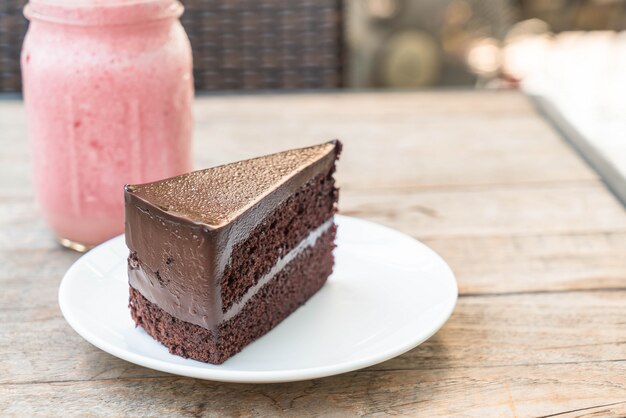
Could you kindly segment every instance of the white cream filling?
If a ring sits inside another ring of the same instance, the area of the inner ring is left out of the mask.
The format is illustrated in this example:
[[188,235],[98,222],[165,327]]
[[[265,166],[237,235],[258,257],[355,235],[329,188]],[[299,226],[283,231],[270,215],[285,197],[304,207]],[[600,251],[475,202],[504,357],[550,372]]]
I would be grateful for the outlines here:
[[333,224],[334,217],[325,222],[314,230],[294,248],[288,253],[279,259],[276,263],[255,285],[248,289],[241,299],[232,305],[223,316],[223,322],[227,321],[231,319],[240,312],[245,305],[260,289],[274,278],[283,268],[300,254],[304,250],[315,245],[317,241]]

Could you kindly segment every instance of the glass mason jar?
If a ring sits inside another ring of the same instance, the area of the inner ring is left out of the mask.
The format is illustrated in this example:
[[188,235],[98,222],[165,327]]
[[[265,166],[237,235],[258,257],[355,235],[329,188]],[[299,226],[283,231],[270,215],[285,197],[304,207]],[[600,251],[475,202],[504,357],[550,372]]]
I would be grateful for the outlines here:
[[123,185],[127,183],[143,183],[177,175],[192,170],[191,143],[193,86],[191,49],[188,38],[178,19],[184,9],[177,0],[31,0],[23,12],[31,22],[23,46],[21,59],[25,102],[36,192],[44,219],[52,228],[63,245],[79,250],[84,250],[124,231]]

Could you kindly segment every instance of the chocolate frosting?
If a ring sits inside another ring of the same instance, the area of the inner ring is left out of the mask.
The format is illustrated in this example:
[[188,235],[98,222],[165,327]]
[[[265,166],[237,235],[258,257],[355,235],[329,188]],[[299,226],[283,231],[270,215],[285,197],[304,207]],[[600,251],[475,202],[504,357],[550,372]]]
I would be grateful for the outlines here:
[[131,252],[129,259],[129,284],[141,292],[144,297],[175,317],[213,330],[223,320],[222,305],[219,285],[222,274],[229,261],[232,249],[239,242],[245,239],[258,224],[312,177],[331,169],[341,149],[341,144],[337,140],[311,147],[293,150],[198,171],[152,183],[125,186],[126,242]]

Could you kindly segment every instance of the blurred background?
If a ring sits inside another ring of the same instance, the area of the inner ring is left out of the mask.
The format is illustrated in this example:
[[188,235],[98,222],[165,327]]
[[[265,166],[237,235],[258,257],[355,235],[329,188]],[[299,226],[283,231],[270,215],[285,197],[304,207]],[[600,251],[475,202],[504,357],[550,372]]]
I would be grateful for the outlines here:
[[[548,54],[556,56],[575,52],[576,48],[586,48],[585,60],[598,59],[609,66],[611,52],[625,54],[626,42],[618,32],[626,28],[626,0],[321,0],[281,1],[185,0],[186,11],[182,20],[191,40],[194,53],[196,86],[198,90],[281,89],[350,87],[367,88],[408,88],[436,86],[516,87],[529,76],[535,89],[539,71],[550,72],[545,59]],[[20,91],[19,54],[27,23],[21,12],[26,0],[3,0],[0,5],[0,91]],[[573,70],[586,62],[569,62]]]
[[[196,89],[209,91],[224,90],[347,88],[406,88],[456,86],[543,89],[551,88],[554,73],[574,79],[587,76],[585,70],[602,68],[607,74],[620,75],[626,70],[626,37],[620,31],[626,29],[626,1],[616,0],[289,0],[183,0],[186,10],[182,20],[193,46]],[[20,91],[19,51],[28,24],[21,12],[26,0],[1,0],[0,5],[0,91]]]
[[[187,12],[181,17],[193,47],[196,91],[242,91],[306,89],[467,88],[518,89],[548,98],[575,127],[593,142],[622,173],[626,175],[626,145],[622,132],[626,131],[626,31],[626,0],[255,0],[183,0]],[[1,0],[0,5],[0,92],[20,92],[19,57],[22,40],[28,24],[21,12],[26,0]]]

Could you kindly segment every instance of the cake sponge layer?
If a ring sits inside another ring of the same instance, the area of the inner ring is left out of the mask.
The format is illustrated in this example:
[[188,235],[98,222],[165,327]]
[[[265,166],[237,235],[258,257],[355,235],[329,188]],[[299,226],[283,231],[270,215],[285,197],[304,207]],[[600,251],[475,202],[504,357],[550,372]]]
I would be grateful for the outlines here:
[[234,303],[238,302],[247,291],[277,263],[279,259],[291,251],[314,230],[334,215],[337,198],[337,191],[333,177],[333,171],[319,175],[312,179],[258,225],[248,239],[235,246],[232,252],[231,260],[224,273],[221,282],[222,311],[226,312]]
[[240,351],[248,344],[268,332],[305,302],[321,288],[332,271],[334,240],[337,227],[333,226],[321,235],[314,246],[306,249],[288,264],[250,299],[239,313],[231,319],[222,323],[213,331],[174,317],[143,297],[140,292],[131,286],[129,307],[133,318],[137,326],[142,326],[148,334],[166,346],[172,354],[214,364],[220,364],[233,355]]

